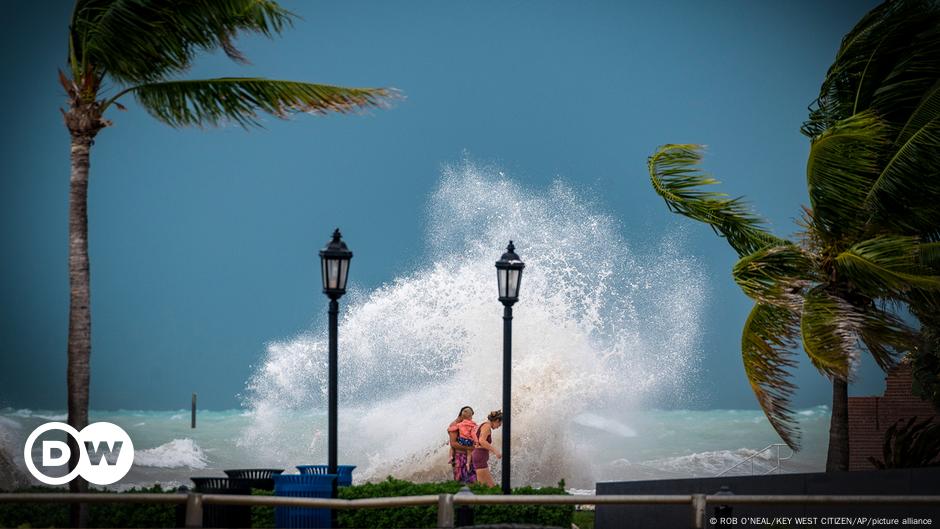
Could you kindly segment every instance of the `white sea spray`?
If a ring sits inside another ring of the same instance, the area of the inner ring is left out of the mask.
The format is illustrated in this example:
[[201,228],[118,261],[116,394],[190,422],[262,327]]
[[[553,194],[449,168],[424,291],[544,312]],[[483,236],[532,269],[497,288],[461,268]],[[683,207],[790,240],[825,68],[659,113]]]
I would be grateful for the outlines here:
[[[629,436],[631,427],[588,413],[598,407],[634,408],[662,397],[686,392],[684,382],[698,367],[701,316],[706,307],[704,276],[695,260],[682,252],[681,234],[634,245],[623,236],[628,231],[597,205],[560,180],[545,190],[528,190],[497,169],[466,161],[446,169],[427,207],[426,249],[410,271],[370,292],[357,291],[343,299],[339,333],[340,459],[358,464],[357,478],[366,479],[390,475],[418,479],[445,479],[447,472],[444,428],[463,404],[475,407],[477,421],[501,405],[502,347],[502,306],[496,301],[494,264],[511,238],[526,265],[520,301],[513,310],[513,478],[521,482],[550,484],[563,477],[590,483],[590,466],[578,456],[582,426],[571,421],[577,416]],[[325,324],[296,337],[272,342],[248,385],[246,404],[252,420],[240,439],[244,446],[265,446],[265,451],[285,459],[325,460],[323,423],[299,418],[324,412],[326,397],[326,341]]]

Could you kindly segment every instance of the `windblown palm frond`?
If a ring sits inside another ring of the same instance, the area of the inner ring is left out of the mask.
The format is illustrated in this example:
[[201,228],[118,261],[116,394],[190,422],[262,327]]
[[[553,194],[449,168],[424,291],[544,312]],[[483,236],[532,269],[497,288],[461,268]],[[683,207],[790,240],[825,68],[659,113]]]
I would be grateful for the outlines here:
[[873,94],[870,106],[892,122],[900,122],[906,120],[913,108],[920,104],[923,94],[929,91],[937,82],[940,69],[940,3],[936,0],[902,0],[891,3],[901,4],[901,12],[892,23],[898,28],[895,32],[901,36],[891,42],[897,46],[888,45],[891,55],[877,57],[877,61],[885,61],[885,70],[890,69],[887,74],[878,84]]
[[745,294],[757,301],[764,304],[779,306],[793,310],[800,310],[805,289],[813,282],[815,273],[812,258],[796,245],[787,245],[766,247],[742,258],[734,265],[732,275]]
[[350,88],[308,83],[250,78],[221,78],[204,80],[159,82],[141,85],[127,90],[134,93],[141,105],[154,117],[172,126],[204,125],[217,125],[226,120],[232,121],[244,127],[259,126],[258,112],[264,112],[285,119],[290,113],[303,112],[323,114],[330,112],[346,113],[373,107],[385,107],[390,100],[399,96],[395,90],[380,88]]
[[880,31],[885,25],[885,19],[889,18],[897,8],[886,2],[867,13],[843,39],[835,60],[829,69],[821,87],[819,96],[810,109],[810,118],[803,124],[802,132],[811,138],[815,138],[840,120],[855,114],[863,95],[870,98],[873,88],[868,88],[877,81],[875,71],[868,72],[872,65],[879,69],[880,62],[871,60],[884,42],[885,31]]
[[[882,156],[879,173],[868,188],[863,205],[867,214],[867,223],[891,228],[904,233],[917,233],[940,232],[940,207],[936,207],[940,199],[940,158],[936,154],[940,149],[940,66],[935,72],[937,81],[902,127],[890,149],[886,149]],[[936,53],[940,57],[940,48]]]
[[930,242],[928,243],[921,243],[919,246],[919,255],[922,265],[928,267],[935,273],[940,273],[940,242]]
[[914,381],[913,387],[916,394],[933,403],[936,408],[940,410],[940,292],[914,291],[908,296],[911,311],[922,324],[920,335],[921,341],[909,356],[911,360],[911,364]]
[[940,277],[929,265],[936,257],[938,243],[921,243],[917,237],[899,236],[879,236],[856,244],[842,252],[835,259],[835,269],[839,275],[849,279],[853,286],[870,298],[902,297],[912,289],[940,291]]
[[827,376],[844,380],[848,380],[859,359],[857,344],[862,317],[854,307],[841,298],[827,292],[822,286],[810,289],[804,297],[800,323],[802,345],[807,355],[818,370]]
[[821,86],[820,94],[802,128],[802,132],[813,139],[840,121],[868,109],[874,109],[883,119],[897,122],[896,115],[906,116],[919,100],[921,95],[935,82],[938,61],[936,31],[940,7],[936,0],[899,0],[885,2],[865,15],[844,38],[835,58]]
[[707,224],[724,237],[740,256],[745,256],[768,246],[784,245],[790,242],[771,235],[763,226],[763,221],[754,215],[740,198],[728,198],[726,194],[699,190],[701,186],[720,183],[697,168],[701,160],[701,146],[692,144],[667,144],[658,148],[648,160],[648,169],[654,189],[666,202],[670,210]]
[[790,310],[776,306],[757,303],[751,311],[744,326],[742,336],[742,356],[745,372],[751,387],[761,407],[772,426],[784,442],[793,450],[799,450],[800,432],[789,402],[795,387],[789,380],[789,370],[796,366],[793,350],[796,346],[796,337],[798,333],[799,317]]
[[[918,234],[930,240],[940,240],[940,168],[936,153],[940,148],[940,3],[936,0],[897,0],[885,2],[866,15],[845,38],[820,90],[820,94],[802,130],[815,141],[807,171],[811,188],[830,176],[838,177],[829,185],[847,192],[811,196],[822,226],[834,234],[863,232],[871,236],[884,229],[905,234]],[[817,154],[816,144],[825,137],[847,127],[855,129],[869,119],[877,119],[884,125],[868,131],[871,137],[854,139],[847,145],[839,143],[835,152]],[[818,157],[823,162],[839,158],[846,160],[839,169],[843,174],[818,173],[813,166]],[[852,218],[837,214],[840,207]],[[868,116],[859,124],[860,116]]]
[[918,333],[896,316],[873,305],[863,311],[858,331],[859,337],[878,365],[885,371],[895,366],[901,355],[914,350],[918,343]]
[[833,240],[857,236],[864,228],[864,220],[867,216],[863,208],[867,194],[880,173],[881,167],[879,161],[886,147],[890,145],[891,137],[886,123],[870,112],[864,112],[836,123],[812,141],[807,164],[807,182],[814,220],[822,237]]
[[932,422],[932,417],[928,417],[922,422],[916,422],[919,417],[915,416],[909,419],[905,425],[902,418],[888,428],[884,435],[883,454],[883,459],[877,461],[873,456],[867,459],[878,469],[918,468],[940,466],[940,424]]
[[84,67],[91,64],[98,72],[105,72],[116,80],[128,84],[155,81],[187,69],[198,52],[221,48],[232,58],[241,61],[245,60],[231,42],[239,31],[260,33],[269,37],[281,32],[291,22],[293,15],[271,0],[83,0],[76,4],[71,27],[72,48],[77,61]]
[[895,141],[895,145],[901,146],[908,143],[915,137],[933,123],[940,117],[940,78],[933,85],[923,96],[917,106],[908,118],[900,130]]

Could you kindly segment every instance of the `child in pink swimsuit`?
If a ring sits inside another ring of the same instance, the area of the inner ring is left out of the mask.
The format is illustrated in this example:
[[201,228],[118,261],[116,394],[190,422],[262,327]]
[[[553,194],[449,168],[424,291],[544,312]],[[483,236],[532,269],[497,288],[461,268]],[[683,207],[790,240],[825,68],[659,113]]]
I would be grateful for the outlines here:
[[[472,419],[466,419],[451,426],[448,430],[457,432],[457,440],[458,444],[471,448],[476,444],[476,435],[477,425]],[[467,458],[467,468],[469,469],[471,465],[470,458]],[[451,457],[453,461],[453,447],[451,450]]]

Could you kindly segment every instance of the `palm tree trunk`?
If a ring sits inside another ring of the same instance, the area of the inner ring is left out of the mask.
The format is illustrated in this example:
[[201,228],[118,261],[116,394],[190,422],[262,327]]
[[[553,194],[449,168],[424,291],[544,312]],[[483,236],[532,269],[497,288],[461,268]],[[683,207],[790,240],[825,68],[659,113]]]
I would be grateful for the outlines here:
[[[91,344],[90,285],[87,233],[87,199],[90,150],[93,134],[72,132],[71,147],[71,165],[69,211],[69,263],[70,297],[67,381],[68,405],[68,423],[77,430],[82,430],[88,423],[88,412]],[[87,504],[78,504],[71,512],[72,527],[87,527]],[[79,448],[74,439],[69,438],[71,453],[68,469],[72,469],[78,464]],[[70,482],[70,491],[86,492],[89,484],[80,477]]]
[[831,419],[829,435],[829,443],[826,468],[826,472],[841,471],[847,471],[849,467],[848,407],[847,381],[836,378],[833,381],[833,398]]

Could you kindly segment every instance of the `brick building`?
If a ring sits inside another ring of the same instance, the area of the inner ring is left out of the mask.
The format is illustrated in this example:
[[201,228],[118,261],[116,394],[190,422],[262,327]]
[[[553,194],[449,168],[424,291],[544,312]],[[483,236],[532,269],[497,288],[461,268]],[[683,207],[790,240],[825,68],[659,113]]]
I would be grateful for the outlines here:
[[916,415],[919,422],[929,417],[934,417],[934,422],[938,421],[937,410],[928,402],[912,394],[912,373],[909,363],[902,362],[886,376],[886,388],[883,396],[859,397],[848,398],[850,470],[867,470],[875,468],[868,460],[869,456],[882,460],[885,431],[900,419],[906,420]]

